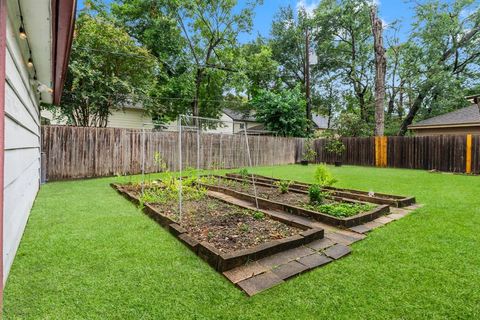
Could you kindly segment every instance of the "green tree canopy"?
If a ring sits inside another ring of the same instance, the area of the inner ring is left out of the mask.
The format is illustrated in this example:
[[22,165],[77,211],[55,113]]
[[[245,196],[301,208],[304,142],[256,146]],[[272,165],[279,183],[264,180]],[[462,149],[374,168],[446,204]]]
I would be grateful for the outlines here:
[[156,60],[146,49],[138,45],[128,34],[125,30],[117,26],[103,15],[97,14],[89,9],[82,11],[77,19],[71,57],[67,75],[67,79],[60,108],[62,114],[66,116],[71,124],[79,126],[106,126],[108,122],[108,116],[113,109],[120,109],[127,105],[135,105],[139,104],[148,108],[152,108],[151,94],[156,82]]
[[264,123],[267,130],[275,132],[282,136],[304,137],[308,135],[310,126],[309,120],[305,116],[306,104],[305,99],[298,87],[297,88],[281,90],[278,94],[272,91],[262,90],[259,93],[252,101],[252,105],[257,111],[256,115],[258,121]]

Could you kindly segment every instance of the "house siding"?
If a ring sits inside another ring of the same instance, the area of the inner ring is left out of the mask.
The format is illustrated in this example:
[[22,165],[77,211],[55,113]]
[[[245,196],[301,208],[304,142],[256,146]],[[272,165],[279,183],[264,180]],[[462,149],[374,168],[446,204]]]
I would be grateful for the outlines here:
[[3,258],[4,264],[4,279],[6,279],[11,267],[32,207],[34,200],[39,189],[40,173],[40,136],[39,103],[30,84],[27,67],[18,44],[10,16],[8,16],[7,23],[6,79],[5,116],[5,155],[4,208],[4,241],[3,246],[4,254]]
[[107,127],[119,128],[140,129],[144,128],[147,129],[153,128],[152,122],[152,118],[146,114],[143,110],[137,109],[125,109],[121,110],[114,110],[109,117]]
[[435,128],[413,129],[411,129],[413,132],[415,136],[424,136],[447,135],[453,135],[476,134],[480,134],[480,126],[472,126],[470,127],[455,127]]

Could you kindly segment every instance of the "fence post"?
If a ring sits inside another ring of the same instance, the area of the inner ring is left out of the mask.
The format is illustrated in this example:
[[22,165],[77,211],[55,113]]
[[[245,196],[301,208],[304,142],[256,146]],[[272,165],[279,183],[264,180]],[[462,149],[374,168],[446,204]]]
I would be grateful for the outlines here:
[[472,161],[472,136],[471,134],[467,134],[466,143],[466,173],[469,174],[471,173]]
[[375,139],[375,165],[378,167],[387,167],[388,163],[387,162],[387,139],[389,138],[385,137],[376,136]]
[[385,136],[381,138],[383,138],[383,166],[386,167],[388,166],[387,154],[388,146],[388,137],[386,136]]

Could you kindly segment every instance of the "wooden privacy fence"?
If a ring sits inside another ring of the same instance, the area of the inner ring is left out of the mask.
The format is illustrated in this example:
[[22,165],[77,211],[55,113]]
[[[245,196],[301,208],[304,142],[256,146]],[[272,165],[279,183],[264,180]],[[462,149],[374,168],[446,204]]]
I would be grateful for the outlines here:
[[[341,138],[346,147],[346,151],[340,158],[343,164],[416,169],[435,170],[453,172],[480,173],[480,135],[448,135],[442,136],[396,137]],[[325,140],[315,140],[314,145],[318,155],[316,161],[330,163],[336,160],[336,156],[325,151]]]
[[[158,172],[161,165],[159,159],[165,164],[169,170],[178,170],[179,166],[178,148],[179,144],[178,132],[165,132],[147,131],[143,136],[141,130],[136,130],[112,128],[90,128],[59,126],[43,126],[42,131],[42,150],[46,155],[47,180],[56,180],[131,174],[137,174],[142,172],[142,163],[144,163],[146,173]],[[197,155],[197,134],[193,132],[182,133],[182,163],[183,169],[190,167],[196,168],[199,160],[199,167],[203,169],[234,168],[249,166],[245,135],[218,134],[210,134],[202,133],[199,137],[199,151]],[[249,144],[252,162],[253,166],[288,164],[298,162],[302,156],[303,139],[261,136],[249,136]]]
[[[160,171],[159,155],[169,170],[178,170],[178,133],[147,131],[145,135],[139,130],[108,128],[87,128],[60,126],[43,126],[42,131],[42,150],[46,155],[47,180],[56,180],[142,173],[143,158],[146,173]],[[480,173],[480,135],[457,135],[450,136],[341,138],[347,149],[341,158],[343,164],[354,165],[419,169],[455,172]],[[193,132],[182,133],[182,168],[197,167],[197,161],[201,169],[234,168],[245,167],[249,165],[248,157],[244,135],[216,134],[208,134],[204,133],[199,136],[199,146],[197,150],[197,134]],[[277,165],[295,163],[301,161],[306,140],[301,138],[290,138],[259,136],[249,136],[252,165]],[[325,139],[318,139],[312,142],[317,153],[316,162],[333,163],[336,159],[335,155],[325,152]]]

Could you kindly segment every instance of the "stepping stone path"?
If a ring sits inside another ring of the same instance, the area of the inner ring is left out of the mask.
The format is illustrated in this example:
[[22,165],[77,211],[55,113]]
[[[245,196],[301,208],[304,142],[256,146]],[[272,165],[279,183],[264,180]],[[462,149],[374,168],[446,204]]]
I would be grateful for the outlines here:
[[[285,212],[265,210],[273,216],[300,219],[306,224],[324,229],[325,235],[323,239],[313,241],[304,246],[293,248],[224,272],[223,275],[233,283],[242,289],[248,296],[252,296],[263,291],[285,282],[286,280],[313,269],[323,266],[348,255],[352,252],[350,245],[365,238],[368,232],[404,217],[422,206],[417,204],[408,207],[400,208],[390,207],[390,214],[380,217],[370,222],[347,229],[343,229],[305,218],[296,216]],[[239,202],[245,208],[255,209],[251,203],[230,197],[229,201]]]

